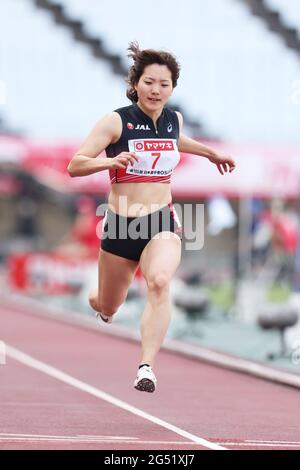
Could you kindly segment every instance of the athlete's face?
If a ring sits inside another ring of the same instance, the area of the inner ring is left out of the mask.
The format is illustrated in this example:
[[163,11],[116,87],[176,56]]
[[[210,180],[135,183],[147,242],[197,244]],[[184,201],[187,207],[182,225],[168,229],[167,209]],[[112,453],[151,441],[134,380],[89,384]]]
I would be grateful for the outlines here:
[[165,105],[172,93],[173,89],[171,72],[166,65],[152,64],[145,68],[143,73],[138,83],[135,87],[138,95],[138,103],[150,111],[158,111]]

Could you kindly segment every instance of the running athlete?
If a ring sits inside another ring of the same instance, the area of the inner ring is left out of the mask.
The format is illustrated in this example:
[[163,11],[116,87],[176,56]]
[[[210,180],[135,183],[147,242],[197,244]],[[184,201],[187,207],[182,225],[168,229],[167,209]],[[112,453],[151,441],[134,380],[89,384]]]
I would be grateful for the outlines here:
[[[137,390],[151,392],[155,390],[157,381],[153,369],[154,361],[166,334],[171,317],[171,306],[169,290],[170,282],[179,264],[181,256],[181,225],[172,204],[170,181],[171,175],[180,159],[180,152],[206,157],[216,165],[221,174],[235,169],[234,160],[229,156],[219,154],[212,149],[186,136],[181,131],[184,122],[181,113],[165,107],[177,83],[180,67],[174,56],[167,52],[154,50],[140,50],[138,44],[134,42],[129,44],[129,55],[133,60],[127,79],[128,86],[127,95],[132,104],[109,113],[99,120],[68,166],[70,176],[83,176],[109,169],[111,184],[107,210],[104,218],[99,263],[98,288],[90,292],[89,303],[104,322],[111,323],[113,316],[126,298],[128,289],[139,266],[147,284],[147,300],[141,323],[141,333],[142,355],[134,385]],[[96,158],[105,148],[107,158]]]

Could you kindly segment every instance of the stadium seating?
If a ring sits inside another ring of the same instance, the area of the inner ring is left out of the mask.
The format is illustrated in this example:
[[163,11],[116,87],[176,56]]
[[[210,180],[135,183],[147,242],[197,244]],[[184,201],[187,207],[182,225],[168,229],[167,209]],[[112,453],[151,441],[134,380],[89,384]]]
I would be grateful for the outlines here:
[[[123,56],[123,65],[128,66],[129,62],[126,58],[126,48],[129,40],[138,40],[142,48],[152,47],[170,50],[176,54],[182,66],[182,72],[178,87],[174,93],[174,100],[194,118],[203,121],[210,134],[226,140],[245,141],[299,142],[300,105],[292,99],[300,77],[299,59],[277,36],[268,30],[260,19],[251,15],[246,6],[234,0],[192,0],[175,4],[167,0],[152,0],[151,4],[142,4],[136,0],[107,2],[75,0],[60,0],[67,14],[75,20],[80,20],[91,36],[101,39],[109,52]],[[2,115],[30,135],[53,138],[83,138],[96,120],[110,110],[129,103],[125,96],[125,84],[122,77],[115,75],[105,60],[95,60],[88,47],[75,40],[69,30],[55,24],[48,12],[36,9],[33,2],[2,0],[2,8],[6,18],[0,31],[1,53],[1,78],[9,83],[9,98]]]
[[299,0],[264,0],[266,5],[273,10],[278,11],[282,18],[286,26],[297,28],[299,40],[300,38],[300,4]]

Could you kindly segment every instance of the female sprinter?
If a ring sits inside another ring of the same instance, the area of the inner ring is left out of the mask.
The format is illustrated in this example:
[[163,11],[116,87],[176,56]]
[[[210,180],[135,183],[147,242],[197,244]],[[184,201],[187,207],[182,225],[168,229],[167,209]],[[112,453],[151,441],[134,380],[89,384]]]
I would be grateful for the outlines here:
[[[90,293],[89,302],[102,320],[109,323],[121,304],[125,301],[128,289],[139,265],[147,284],[147,301],[141,322],[142,355],[134,385],[138,391],[154,392],[157,382],[152,368],[157,354],[166,334],[171,317],[171,305],[169,291],[170,282],[179,264],[181,256],[180,222],[172,206],[172,197],[170,189],[170,177],[180,158],[180,152],[206,157],[216,165],[221,174],[233,171],[236,165],[231,157],[223,155],[182,134],[183,115],[165,107],[177,83],[180,68],[174,56],[167,52],[155,50],[140,50],[137,43],[130,43],[128,50],[133,62],[127,78],[128,87],[127,96],[132,104],[109,113],[98,121],[86,140],[67,166],[70,176],[83,176],[109,169],[111,187],[103,227],[101,247],[99,255],[99,287]],[[105,148],[107,158],[96,158]]]

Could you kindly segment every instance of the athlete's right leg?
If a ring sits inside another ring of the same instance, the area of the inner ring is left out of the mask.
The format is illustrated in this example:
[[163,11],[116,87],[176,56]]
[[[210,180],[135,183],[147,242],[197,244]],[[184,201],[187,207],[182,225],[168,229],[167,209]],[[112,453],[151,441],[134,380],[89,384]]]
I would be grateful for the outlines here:
[[111,316],[115,313],[125,300],[127,295],[128,289],[133,279],[139,264],[139,262],[115,255],[104,250],[100,249],[99,255],[98,272],[98,289],[93,289],[89,295],[89,302],[91,306],[96,312],[100,312],[107,316]]

